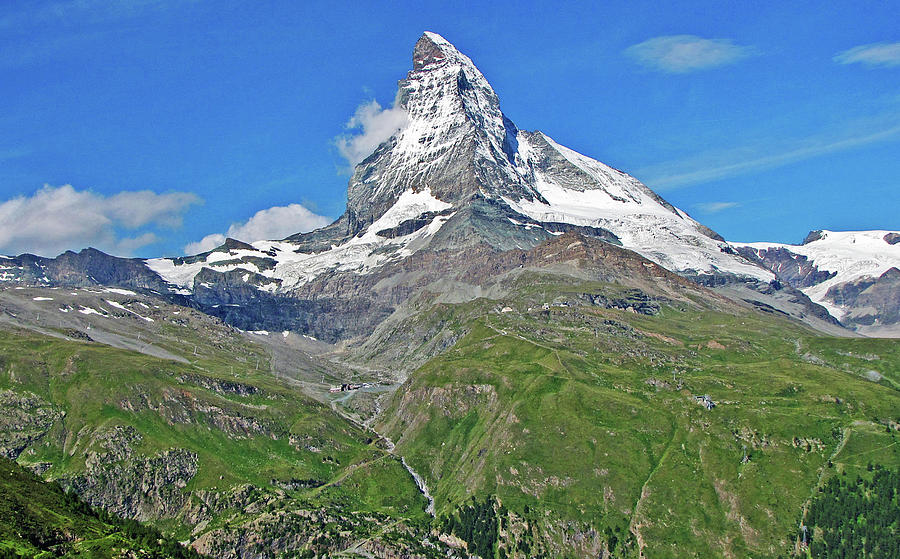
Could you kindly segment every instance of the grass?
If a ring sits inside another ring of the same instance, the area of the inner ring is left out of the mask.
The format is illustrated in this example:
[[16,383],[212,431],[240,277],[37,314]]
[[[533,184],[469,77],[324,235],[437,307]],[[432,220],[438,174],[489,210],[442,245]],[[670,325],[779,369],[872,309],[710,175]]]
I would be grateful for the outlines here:
[[[423,365],[394,397],[381,425],[432,488],[440,515],[450,514],[469,498],[496,495],[504,506],[522,516],[526,510],[544,509],[546,549],[567,549],[559,526],[574,526],[583,534],[617,528],[633,538],[620,552],[654,557],[775,556],[790,553],[800,513],[812,490],[836,471],[860,469],[872,460],[888,465],[900,464],[896,428],[900,407],[900,392],[894,387],[900,356],[896,340],[829,339],[791,322],[737,308],[687,301],[663,301],[660,313],[654,316],[582,305],[543,307],[542,302],[570,301],[579,292],[621,293],[621,287],[591,282],[573,285],[540,278],[508,300],[470,302],[448,311],[453,316],[468,316],[467,334],[454,348]],[[712,411],[698,405],[694,397],[708,393],[718,404]],[[864,373],[876,363],[883,380],[875,383]],[[845,446],[834,456],[844,429],[850,434]],[[507,305],[515,312],[497,313],[495,307]]]
[[[405,549],[444,553],[421,543],[425,534],[468,503],[497,503],[501,526],[497,555],[511,557],[597,556],[608,550],[615,557],[778,557],[793,551],[799,518],[819,488],[835,475],[863,473],[871,462],[895,468],[900,464],[900,345],[895,340],[839,339],[822,336],[799,324],[756,312],[690,289],[652,291],[660,312],[647,315],[585,303],[584,293],[625,301],[634,292],[619,285],[525,272],[507,279],[507,299],[435,304],[424,296],[410,317],[390,322],[352,357],[366,364],[413,363],[416,371],[392,397],[377,426],[426,480],[436,503],[437,525],[424,512],[425,500],[400,462],[367,432],[271,374],[262,349],[227,330],[160,324],[154,343],[196,358],[186,365],[91,343],[63,341],[21,331],[0,331],[0,392],[37,396],[52,420],[43,436],[28,443],[18,462],[34,466],[51,464],[44,477],[65,481],[84,476],[96,456],[105,452],[103,436],[118,426],[139,432],[134,453],[147,458],[178,447],[196,454],[197,470],[182,490],[197,508],[212,494],[232,504],[216,509],[198,535],[179,512],[152,521],[181,540],[206,533],[226,547],[255,522],[267,522],[265,541],[281,541],[310,527],[301,510],[315,515],[326,526],[300,547],[303,553],[344,551],[376,540],[404,542]],[[251,387],[245,395],[215,389],[219,380]],[[718,405],[708,411],[695,397],[708,394]],[[250,484],[254,498],[230,500]],[[0,423],[0,435],[8,436],[17,425]]]
[[[0,331],[0,389],[20,395],[36,394],[55,415],[45,434],[19,455],[19,463],[34,465],[50,463],[44,477],[69,482],[91,474],[86,464],[94,453],[105,454],[103,435],[117,426],[135,429],[141,438],[133,444],[136,457],[152,457],[174,448],[187,450],[197,455],[197,470],[182,491],[189,496],[205,492],[227,495],[249,484],[261,491],[260,502],[275,498],[276,507],[295,508],[311,507],[347,511],[374,512],[406,518],[422,518],[426,502],[403,467],[371,440],[372,436],[333,412],[329,407],[302,394],[268,373],[245,371],[234,372],[226,357],[191,366],[97,344],[66,341],[23,331]],[[248,512],[239,508],[217,511],[206,529],[253,519],[258,513]],[[165,513],[151,518],[179,539],[190,538],[193,526]],[[293,480],[315,480],[317,484],[334,484],[325,491],[309,488],[288,489],[280,498],[275,482],[289,483]],[[253,393],[245,396],[217,391],[212,380],[238,382],[253,389]],[[0,421],[0,436],[16,431],[18,425]]]

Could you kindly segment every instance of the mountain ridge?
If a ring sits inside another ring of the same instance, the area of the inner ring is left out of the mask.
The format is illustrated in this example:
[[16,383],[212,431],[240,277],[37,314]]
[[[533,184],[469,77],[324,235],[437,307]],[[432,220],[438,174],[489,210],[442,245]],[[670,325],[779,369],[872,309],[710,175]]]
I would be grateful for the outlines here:
[[[124,270],[116,273],[114,261],[82,256],[82,271],[68,252],[58,260],[23,257],[0,264],[0,281],[86,284],[112,282],[183,298],[240,326],[260,328],[304,328],[310,312],[327,312],[328,306],[339,307],[334,320],[342,322],[361,309],[379,309],[374,315],[384,318],[404,300],[395,294],[385,299],[373,287],[372,274],[383,280],[395,270],[409,270],[405,261],[421,251],[446,252],[527,250],[571,230],[621,246],[705,286],[742,286],[786,300],[794,316],[823,315],[797,286],[786,280],[791,289],[782,294],[777,273],[753,252],[742,251],[629,175],[557,143],[545,133],[519,130],[501,110],[499,98],[473,61],[438,34],[426,31],[413,47],[413,67],[398,85],[396,108],[407,112],[406,123],[357,165],[349,181],[346,211],[329,226],[277,240],[248,243],[232,240],[199,255],[143,260],[123,259]],[[334,340],[368,333],[377,320],[349,330],[340,326],[324,337]],[[247,320],[223,306],[263,306]],[[260,321],[280,301],[294,310],[276,312],[277,318],[268,324]],[[69,266],[71,277],[53,271]]]

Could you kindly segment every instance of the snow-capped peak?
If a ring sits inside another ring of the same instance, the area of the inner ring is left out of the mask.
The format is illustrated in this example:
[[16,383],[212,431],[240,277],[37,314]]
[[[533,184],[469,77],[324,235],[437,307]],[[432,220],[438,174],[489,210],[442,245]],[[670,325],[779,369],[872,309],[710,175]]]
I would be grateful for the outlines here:
[[[358,165],[348,185],[347,211],[336,223],[321,230],[279,242],[254,243],[253,250],[237,247],[203,258],[149,261],[148,265],[168,280],[188,288],[204,266],[223,272],[242,270],[252,273],[245,278],[266,290],[289,290],[327,272],[364,273],[427,246],[437,249],[457,249],[460,242],[483,242],[499,249],[533,246],[552,235],[578,227],[621,244],[674,271],[690,274],[727,274],[765,280],[773,279],[773,274],[733,253],[724,241],[628,175],[556,143],[545,134],[520,131],[501,111],[499,98],[474,63],[440,35],[426,31],[414,46],[413,68],[399,84],[396,105],[408,113],[407,124]],[[435,235],[454,214],[465,220],[476,214],[459,211],[476,204],[485,204],[495,209],[482,212],[476,225],[454,225],[446,235]],[[434,238],[447,245],[429,245]],[[454,231],[479,231],[479,236]]]

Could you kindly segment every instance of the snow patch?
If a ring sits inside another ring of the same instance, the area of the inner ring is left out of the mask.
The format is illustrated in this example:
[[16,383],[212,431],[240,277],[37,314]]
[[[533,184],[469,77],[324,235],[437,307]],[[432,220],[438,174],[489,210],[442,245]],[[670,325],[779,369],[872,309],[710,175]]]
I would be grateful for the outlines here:
[[108,317],[108,313],[99,311],[91,307],[87,307],[81,306],[78,311],[80,313],[86,315],[96,315],[104,317]]
[[143,316],[136,312],[115,301],[110,300],[106,300],[107,303],[116,308],[123,310],[132,314],[145,321],[150,322],[154,322],[154,319],[147,317]]
[[117,288],[112,288],[108,287],[103,289],[105,292],[110,293],[122,295],[128,295],[133,296],[138,294],[136,292],[125,289]]

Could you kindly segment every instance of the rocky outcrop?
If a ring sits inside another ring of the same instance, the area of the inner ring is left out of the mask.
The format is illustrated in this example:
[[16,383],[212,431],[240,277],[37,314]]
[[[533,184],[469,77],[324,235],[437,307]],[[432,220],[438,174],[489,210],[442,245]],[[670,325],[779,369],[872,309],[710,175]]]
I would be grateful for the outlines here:
[[634,289],[628,291],[624,297],[609,297],[604,294],[599,294],[585,293],[581,294],[581,298],[585,301],[593,305],[608,309],[619,309],[651,316],[659,313],[661,307],[659,303],[650,296],[640,290]]
[[196,374],[186,374],[178,377],[179,382],[194,384],[221,394],[228,394],[242,396],[249,396],[259,393],[259,389],[255,386],[235,381],[230,381],[212,377]]
[[257,435],[276,437],[284,435],[283,428],[277,427],[273,421],[240,413],[236,410],[213,404],[206,400],[197,396],[186,390],[176,390],[166,388],[157,393],[141,393],[134,397],[123,398],[119,403],[119,408],[130,412],[152,410],[170,425],[181,425],[205,424],[211,428],[221,431],[234,438],[247,438]]
[[888,270],[876,278],[864,278],[856,281],[840,284],[829,288],[825,295],[825,299],[836,305],[851,309],[844,318],[844,322],[851,325],[862,327],[869,327],[879,325],[900,323],[900,269],[895,267]]
[[0,455],[13,460],[17,459],[24,450],[45,436],[52,426],[63,414],[48,402],[30,392],[18,393],[11,390],[1,390],[0,395]]
[[190,451],[176,448],[162,451],[150,456],[141,455],[134,450],[143,437],[131,426],[116,426],[96,432],[93,438],[94,449],[85,455],[85,469],[83,473],[59,480],[64,487],[77,493],[91,505],[101,507],[118,515],[143,521],[175,517],[188,501],[189,495],[184,489],[197,472],[198,466],[197,455]]
[[766,249],[756,249],[746,246],[736,248],[738,252],[745,257],[752,260],[758,261],[774,272],[780,280],[795,288],[800,289],[812,286],[827,280],[835,276],[836,272],[821,270],[804,255],[796,254],[783,247],[774,247]]

